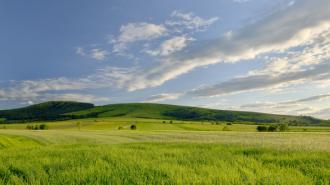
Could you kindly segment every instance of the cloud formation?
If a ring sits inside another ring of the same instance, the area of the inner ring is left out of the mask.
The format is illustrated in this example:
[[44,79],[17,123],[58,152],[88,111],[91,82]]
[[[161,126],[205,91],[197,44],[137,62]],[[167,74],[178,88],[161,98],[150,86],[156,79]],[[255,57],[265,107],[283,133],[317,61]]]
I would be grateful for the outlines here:
[[324,80],[330,78],[330,51],[329,47],[330,43],[330,27],[322,33],[309,40],[304,44],[304,48],[296,51],[288,51],[286,55],[279,56],[268,59],[267,63],[259,69],[250,71],[248,75],[231,79],[227,81],[193,90],[191,93],[198,96],[212,96],[228,94],[247,91],[271,88],[278,86],[286,86],[292,84],[298,84],[304,82],[312,82]]
[[164,41],[157,49],[153,50],[146,50],[145,52],[153,56],[167,56],[179,51],[180,51],[183,49],[187,46],[189,42],[195,40],[191,37],[185,36],[176,36]]
[[[300,0],[289,6],[283,7],[271,14],[251,24],[244,26],[240,29],[231,31],[216,39],[190,42],[195,32],[203,31],[219,19],[216,17],[205,19],[197,16],[192,13],[185,13],[177,11],[173,12],[170,18],[163,23],[150,23],[142,22],[125,24],[120,29],[119,35],[111,38],[111,43],[114,47],[111,51],[100,48],[85,49],[81,48],[76,50],[77,54],[93,57],[97,60],[105,60],[110,53],[126,51],[130,44],[160,39],[156,45],[152,45],[152,53],[154,61],[148,65],[139,64],[134,67],[125,67],[121,68],[111,66],[105,67],[86,77],[75,79],[64,78],[14,82],[13,86],[0,90],[0,97],[22,98],[28,94],[30,98],[51,91],[77,90],[101,88],[122,88],[132,91],[159,86],[197,68],[224,62],[238,62],[255,58],[259,56],[269,55],[274,56],[263,68],[252,71],[247,75],[235,78],[228,81],[194,90],[189,93],[199,96],[213,96],[252,90],[270,88],[276,86],[307,81],[330,80],[329,50],[330,4],[329,0]],[[157,95],[154,99],[166,97]]]
[[183,95],[180,93],[161,93],[163,94],[159,94],[153,95],[146,100],[148,102],[160,102],[168,100],[173,100],[177,99],[181,96]]
[[211,25],[215,23],[219,19],[218,17],[214,17],[207,19],[202,18],[193,14],[194,13],[187,13],[179,11],[173,11],[170,18],[165,23],[166,25],[175,31],[180,32],[187,30],[199,31],[203,31],[204,30]]
[[167,34],[167,30],[165,26],[160,24],[160,25],[149,23],[141,22],[143,23],[129,23],[120,27],[120,34],[117,38],[112,41],[114,43],[113,50],[115,52],[121,52],[127,48],[127,44],[137,42],[137,41],[150,40],[157,38],[158,38]]
[[[258,56],[267,54],[282,53],[296,47],[301,47],[308,44],[312,40],[316,38],[321,34],[328,33],[330,25],[330,11],[329,11],[330,2],[326,0],[308,1],[310,0],[300,0],[293,5],[282,8],[261,20],[246,26],[239,30],[231,32],[230,37],[226,34],[222,37],[218,39],[206,41],[198,41],[194,42],[183,51],[163,58],[158,62],[155,65],[140,69],[129,74],[133,78],[118,79],[120,82],[120,86],[126,88],[131,91],[158,86],[181,75],[189,72],[196,68],[224,62],[236,62],[255,58]],[[311,71],[296,71],[295,73],[277,77],[259,74],[242,78],[237,78],[230,81],[215,85],[204,90],[199,90],[194,93],[203,96],[215,95],[253,89],[268,87],[284,83],[288,81],[300,80],[301,78],[310,77],[319,72],[325,71],[321,67],[329,67],[325,64],[321,64],[318,69],[311,69]],[[181,15],[178,17],[192,17],[190,16],[180,16],[182,15],[174,12],[174,16]]]
[[303,115],[314,116],[320,118],[326,119],[330,119],[330,114],[325,114],[329,112],[329,108],[322,108],[314,106],[312,105],[319,102],[320,101],[325,102],[330,99],[330,94],[322,94],[320,95],[311,96],[309,97],[295,100],[279,102],[275,103],[276,102],[258,102],[249,104],[245,104],[235,107],[234,108],[234,109],[251,111],[258,111],[262,110],[263,112],[274,113],[282,114]]

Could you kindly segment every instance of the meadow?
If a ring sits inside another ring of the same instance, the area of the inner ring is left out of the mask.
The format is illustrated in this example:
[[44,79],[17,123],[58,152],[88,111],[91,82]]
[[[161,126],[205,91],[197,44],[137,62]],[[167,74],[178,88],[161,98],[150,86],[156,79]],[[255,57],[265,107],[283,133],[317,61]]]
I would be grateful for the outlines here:
[[[290,127],[288,132],[256,132],[256,125],[232,124],[225,122],[218,123],[189,121],[119,118],[103,119],[99,118],[53,122],[42,122],[48,125],[48,130],[26,130],[27,125],[42,124],[38,122],[25,124],[9,124],[0,130],[0,184],[142,184],[283,184],[330,184],[330,133],[327,127]],[[129,129],[132,124],[136,125],[136,130]]]

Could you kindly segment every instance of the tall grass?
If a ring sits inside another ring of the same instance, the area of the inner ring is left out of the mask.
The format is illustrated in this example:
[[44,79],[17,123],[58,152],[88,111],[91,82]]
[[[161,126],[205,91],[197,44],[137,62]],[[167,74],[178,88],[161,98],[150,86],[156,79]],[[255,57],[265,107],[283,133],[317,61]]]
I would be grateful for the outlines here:
[[97,145],[53,145],[45,147],[23,148],[16,148],[1,150],[0,157],[0,184],[184,184],[298,184],[330,184],[330,153],[324,152],[309,152],[266,149],[265,148],[216,144],[159,143],[145,144]]
[[138,126],[138,130],[130,131],[112,131],[36,130],[0,130],[0,184],[114,184],[225,184],[322,184],[326,185],[330,183],[330,133],[273,133],[206,131],[140,131]]

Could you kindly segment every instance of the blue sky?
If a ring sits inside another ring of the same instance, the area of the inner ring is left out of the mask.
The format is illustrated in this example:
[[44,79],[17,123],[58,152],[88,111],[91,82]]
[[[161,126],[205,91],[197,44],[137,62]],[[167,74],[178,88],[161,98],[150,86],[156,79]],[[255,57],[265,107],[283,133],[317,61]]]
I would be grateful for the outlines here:
[[91,102],[99,105],[103,104],[127,102],[151,102],[198,106],[221,109],[241,110],[300,115],[310,115],[330,119],[330,2],[326,0],[208,0],[204,1],[196,0],[168,1],[150,0],[131,1],[125,0],[102,0],[92,1],[88,0],[56,1],[32,0],[27,2],[14,0],[0,2],[0,109],[24,106],[50,100],[69,100]]

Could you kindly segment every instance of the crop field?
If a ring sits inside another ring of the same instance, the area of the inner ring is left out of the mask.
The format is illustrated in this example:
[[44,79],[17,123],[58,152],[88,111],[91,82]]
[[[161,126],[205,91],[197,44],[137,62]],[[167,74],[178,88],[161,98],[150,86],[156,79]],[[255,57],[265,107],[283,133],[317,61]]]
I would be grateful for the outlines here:
[[[163,120],[118,118],[119,119],[91,119],[46,123],[50,130],[27,130],[26,126],[40,123],[19,124],[3,125],[6,129],[0,129],[0,184],[160,184],[300,184],[330,184],[330,134],[326,127],[290,127],[292,132],[256,132],[256,125],[249,125],[218,123],[186,122]],[[133,123],[137,126],[137,130],[130,130],[129,126]]]

